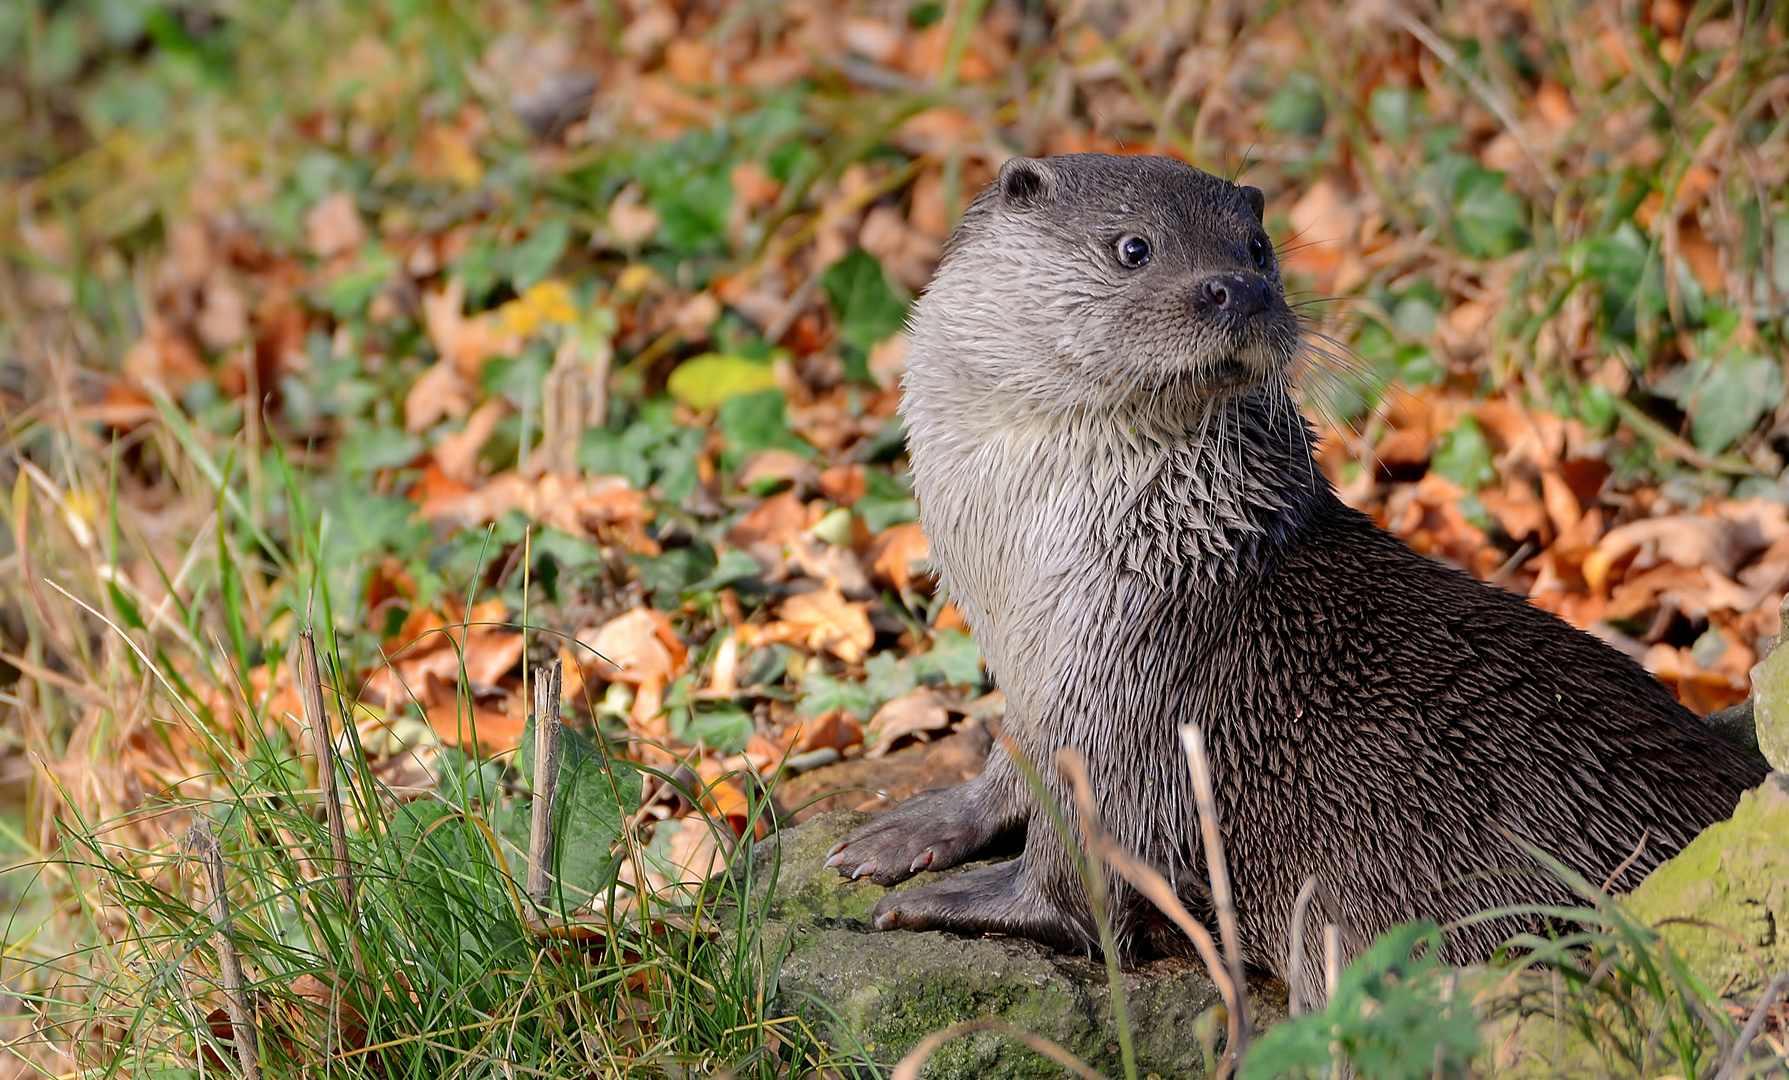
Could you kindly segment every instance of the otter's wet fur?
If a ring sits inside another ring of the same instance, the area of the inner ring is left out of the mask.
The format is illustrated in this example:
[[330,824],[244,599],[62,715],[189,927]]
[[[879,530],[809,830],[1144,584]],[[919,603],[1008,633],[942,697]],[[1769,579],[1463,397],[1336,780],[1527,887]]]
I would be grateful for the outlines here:
[[[1289,395],[1288,376],[1303,348],[1262,223],[1262,194],[1168,159],[1080,155],[1010,162],[966,212],[914,316],[902,407],[921,516],[942,581],[963,612],[1007,701],[1006,730],[1060,807],[1073,807],[1054,764],[1064,746],[1085,754],[1099,810],[1116,839],[1166,872],[1195,910],[1210,910],[1196,815],[1177,727],[1193,719],[1206,731],[1246,957],[1320,999],[1316,945],[1292,971],[1286,953],[1294,898],[1308,875],[1318,880],[1308,943],[1325,921],[1340,924],[1349,956],[1394,922],[1427,917],[1444,923],[1503,905],[1574,903],[1572,893],[1522,849],[1529,842],[1599,884],[1645,843],[1614,884],[1627,885],[1730,811],[1766,767],[1720,739],[1630,658],[1516,597],[1417,554],[1339,500],[1312,458],[1313,434]],[[1070,853],[1010,756],[998,749],[978,780],[914,798],[851,836],[830,859],[843,874],[887,884],[970,860],[1024,835],[1020,857],[884,898],[872,913],[878,927],[1013,933],[1078,952],[1098,940]],[[1121,947],[1132,954],[1176,949],[1176,934],[1117,878],[1108,883]],[[1523,922],[1509,917],[1452,930],[1450,959],[1482,958]]]

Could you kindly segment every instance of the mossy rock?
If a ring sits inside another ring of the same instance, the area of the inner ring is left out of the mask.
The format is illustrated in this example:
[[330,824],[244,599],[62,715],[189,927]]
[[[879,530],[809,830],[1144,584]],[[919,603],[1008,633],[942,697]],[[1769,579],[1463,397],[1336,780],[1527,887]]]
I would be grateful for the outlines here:
[[1665,939],[1683,955],[1691,970],[1711,988],[1734,996],[1757,992],[1771,975],[1789,970],[1789,773],[1773,773],[1759,789],[1743,795],[1731,820],[1711,826],[1673,858],[1655,869],[1627,899],[1633,915],[1659,927]]
[[[892,1065],[927,1035],[956,1022],[993,1016],[1058,1043],[1109,1076],[1123,1073],[1106,967],[1083,957],[1062,956],[1025,939],[871,930],[865,920],[869,907],[889,891],[866,882],[845,882],[823,863],[835,842],[869,818],[856,812],[824,814],[759,846],[751,862],[752,895],[768,916],[763,932],[764,956],[780,959],[775,983],[781,1000],[842,1051],[855,1048],[881,1065]],[[1223,1015],[1220,996],[1201,965],[1186,960],[1162,960],[1123,974],[1122,983],[1141,1074],[1175,1078],[1204,1076],[1222,1047]],[[982,1032],[949,1042],[931,1059],[924,1076],[981,1080],[1063,1076],[1064,1070],[1003,1035]],[[1284,989],[1270,979],[1251,980],[1252,999],[1260,1027],[1284,1015]],[[935,874],[896,887],[914,887]]]

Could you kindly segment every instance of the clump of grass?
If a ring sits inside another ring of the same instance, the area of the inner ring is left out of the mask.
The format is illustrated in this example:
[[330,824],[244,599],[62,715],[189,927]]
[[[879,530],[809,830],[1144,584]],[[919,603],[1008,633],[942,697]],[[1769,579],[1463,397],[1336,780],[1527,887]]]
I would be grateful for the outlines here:
[[[616,828],[607,886],[595,897],[566,888],[536,904],[524,891],[528,789],[512,764],[442,750],[426,789],[392,789],[359,744],[337,662],[298,668],[335,731],[342,825],[336,828],[308,730],[267,710],[267,694],[232,679],[244,647],[280,663],[281,642],[243,639],[192,656],[147,634],[144,610],[115,587],[90,605],[72,584],[46,588],[45,605],[61,599],[103,628],[87,641],[95,662],[85,673],[91,720],[44,770],[49,816],[36,862],[21,867],[58,901],[54,919],[30,932],[9,931],[5,991],[30,1022],[7,1041],[11,1054],[47,1073],[75,1069],[130,1075],[246,1065],[231,1027],[231,1005],[243,1007],[257,1036],[261,1072],[434,1077],[482,1073],[494,1065],[533,1075],[707,1074],[722,1067],[743,1078],[803,1075],[836,1062],[797,1018],[775,1014],[774,956],[764,956],[757,912],[698,885],[669,906],[624,884],[621,864],[646,857],[622,819],[639,805],[641,768],[586,738],[574,792],[607,791]],[[179,771],[166,788],[112,801],[121,811],[93,817],[93,785],[141,782],[82,739],[119,739]],[[204,862],[181,843],[193,827],[215,839],[230,918],[219,928]],[[240,633],[257,623],[240,582],[215,581],[224,625]],[[220,944],[241,957],[242,994],[226,980]],[[219,550],[253,541],[233,530]]]
[[[1492,961],[1481,988],[1479,1008],[1488,1021],[1505,1024],[1508,1032],[1491,1063],[1520,1068],[1523,1058],[1538,1059],[1554,1074],[1617,1077],[1729,1078],[1784,1073],[1789,1065],[1758,1038],[1760,1030],[1734,1022],[1719,994],[1703,983],[1656,929],[1635,918],[1621,903],[1552,857],[1535,850],[1532,855],[1583,899],[1583,908],[1529,908],[1484,913],[1481,919],[1516,913],[1544,918],[1555,929],[1550,935],[1526,934],[1512,938]],[[1770,980],[1756,1008],[1761,1018],[1780,993],[1783,982]]]

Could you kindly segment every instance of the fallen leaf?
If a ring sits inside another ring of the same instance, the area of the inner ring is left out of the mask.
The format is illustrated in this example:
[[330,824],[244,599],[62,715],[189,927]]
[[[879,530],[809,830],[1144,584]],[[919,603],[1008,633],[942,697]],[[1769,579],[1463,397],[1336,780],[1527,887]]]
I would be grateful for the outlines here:
[[428,707],[425,711],[430,727],[445,745],[460,747],[471,745],[475,738],[479,748],[485,753],[500,753],[515,749],[523,733],[525,718],[489,707],[475,700],[468,715],[463,701],[455,695],[445,702]]
[[872,572],[878,580],[886,583],[902,594],[908,593],[916,574],[924,572],[929,555],[929,540],[918,523],[904,523],[889,527],[878,535],[870,550]]
[[465,189],[476,189],[484,178],[484,167],[467,135],[458,129],[440,124],[434,124],[426,128],[418,139],[414,160],[414,165],[419,176],[425,179],[449,181]]
[[1550,522],[1545,505],[1535,494],[1532,488],[1525,480],[1513,479],[1508,481],[1502,491],[1488,488],[1480,492],[1480,500],[1511,539],[1519,540],[1532,539],[1539,543],[1544,543],[1551,538]]
[[453,361],[444,358],[433,365],[416,380],[405,399],[405,429],[413,434],[419,434],[443,419],[464,417],[471,408],[474,398],[474,387],[461,375]]
[[611,239],[622,248],[631,251],[637,249],[656,234],[661,224],[660,216],[652,207],[641,202],[641,194],[634,186],[628,186],[611,203],[608,214],[608,232]]
[[727,533],[727,542],[749,553],[773,580],[780,580],[788,550],[807,523],[807,509],[794,492],[785,491],[765,499],[739,519]]
[[678,639],[665,616],[653,609],[636,608],[596,628],[588,628],[579,632],[576,638],[586,647],[584,663],[605,679],[639,685],[656,682],[662,685],[678,675],[687,651]]
[[816,652],[827,651],[850,663],[859,661],[874,641],[874,631],[870,623],[865,604],[847,600],[835,585],[810,592],[798,594],[785,600],[779,610],[780,620],[764,628],[760,640],[799,643]]
[[817,476],[812,462],[807,458],[786,449],[772,448],[756,452],[750,456],[740,468],[735,478],[736,485],[747,490],[766,490],[770,485],[789,484],[797,486],[814,482]]
[[1643,569],[1665,561],[1685,567],[1711,566],[1724,576],[1731,577],[1736,570],[1739,552],[1734,541],[1733,524],[1725,519],[1684,515],[1643,519],[1612,529],[1584,561],[1584,575],[1593,589],[1602,590],[1608,582],[1612,567],[1630,554],[1635,556],[1635,565]]
[[433,452],[433,458],[447,477],[469,485],[477,483],[481,477],[478,455],[501,421],[511,411],[507,399],[497,397],[486,401],[473,411],[462,430],[442,437]]
[[152,313],[145,318],[144,334],[126,352],[122,366],[123,375],[134,386],[178,398],[189,385],[209,378],[210,372],[194,345],[172,330],[164,319]]
[[346,192],[337,192],[314,204],[305,216],[307,242],[311,252],[321,258],[329,258],[358,249],[365,242],[366,231],[352,196]]
[[830,586],[835,586],[846,596],[855,600],[867,600],[873,598],[875,593],[854,554],[848,547],[834,545],[808,532],[798,533],[790,550],[791,556],[803,575]]
[[572,535],[604,543],[620,543],[637,553],[658,554],[658,545],[644,534],[644,524],[650,513],[645,496],[619,477],[574,478],[547,472],[533,481],[512,470],[496,476],[480,488],[466,490],[462,495],[425,501],[418,510],[429,521],[466,526],[489,524],[513,510]]
[[422,302],[425,325],[429,339],[443,359],[451,362],[462,377],[469,380],[475,379],[486,361],[493,356],[513,354],[521,348],[521,339],[502,330],[495,318],[488,316],[469,318],[463,312],[465,286],[457,277],[441,291],[425,295]]
[[819,717],[797,724],[792,731],[794,752],[801,753],[824,748],[831,748],[842,752],[851,746],[861,744],[865,736],[863,727],[851,714],[843,710],[832,710]]
[[867,480],[864,466],[857,464],[831,466],[816,476],[816,485],[823,496],[835,504],[848,507],[854,505],[867,492]]
[[674,880],[666,882],[670,887],[698,885],[706,881],[725,866],[728,857],[721,844],[719,830],[698,814],[691,814],[679,820],[677,830],[672,836],[666,852],[665,860]]
[[1349,248],[1354,244],[1359,225],[1359,213],[1354,204],[1331,179],[1325,178],[1314,183],[1294,205],[1288,215],[1292,234],[1298,237],[1297,245],[1283,258],[1282,265],[1288,272],[1312,276],[1322,281],[1337,270]]
[[933,691],[921,688],[907,693],[883,704],[874,715],[865,729],[866,747],[863,755],[867,758],[883,757],[900,738],[941,730],[950,726],[949,715]]

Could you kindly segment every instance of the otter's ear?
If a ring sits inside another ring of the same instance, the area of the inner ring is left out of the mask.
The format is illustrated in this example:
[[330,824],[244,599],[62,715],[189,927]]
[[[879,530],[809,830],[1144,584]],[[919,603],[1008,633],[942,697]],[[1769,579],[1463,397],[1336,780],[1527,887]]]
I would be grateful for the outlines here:
[[1056,172],[1043,160],[1017,157],[1005,161],[1000,170],[997,182],[1002,200],[1010,204],[1027,205],[1050,199],[1054,195],[1057,184]]
[[1238,189],[1250,207],[1258,223],[1264,224],[1264,210],[1265,204],[1264,193],[1258,188],[1251,186],[1243,186]]

